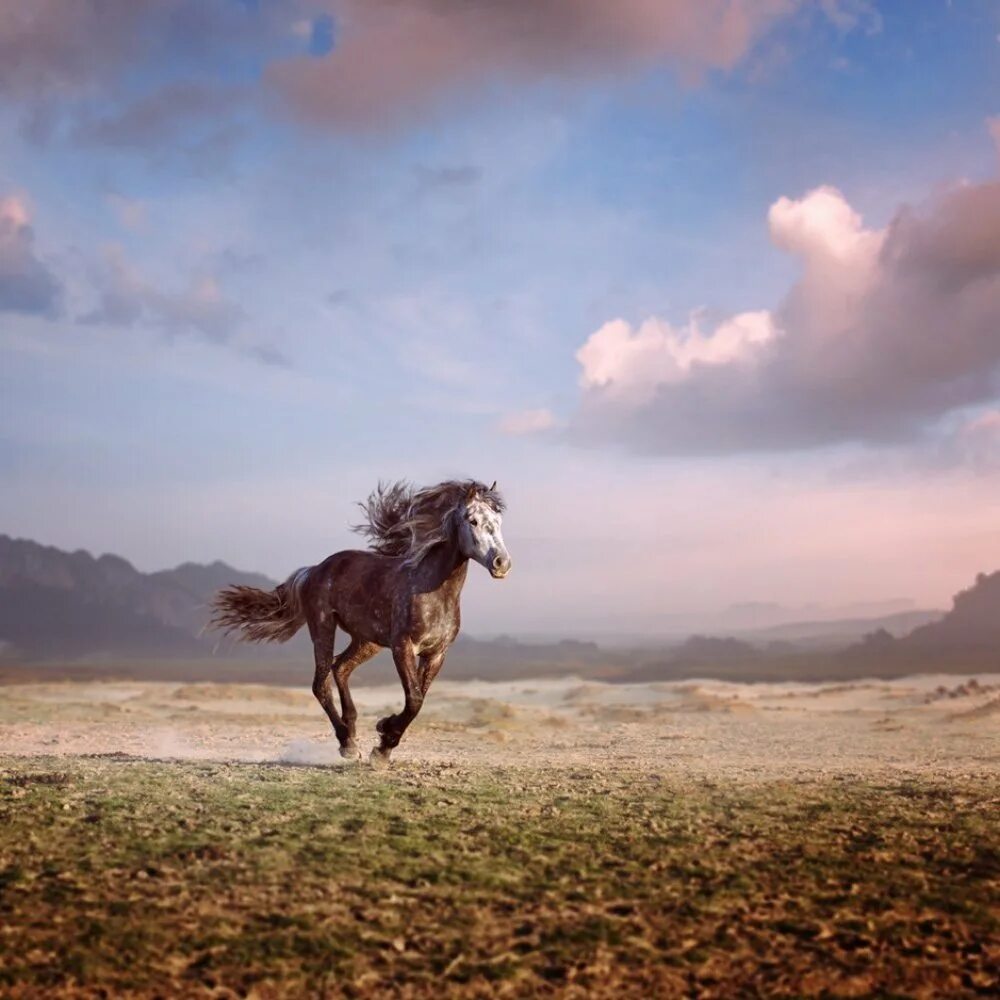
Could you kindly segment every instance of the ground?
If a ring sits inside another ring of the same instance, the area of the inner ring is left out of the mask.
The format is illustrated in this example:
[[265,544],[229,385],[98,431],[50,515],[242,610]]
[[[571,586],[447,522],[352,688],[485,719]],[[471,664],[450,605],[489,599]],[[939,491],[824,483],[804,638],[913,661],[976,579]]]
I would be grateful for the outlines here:
[[[843,686],[690,684],[611,687],[568,681],[499,685],[441,684],[386,771],[340,761],[308,692],[245,686],[110,684],[24,685],[0,688],[0,995],[5,996],[701,996],[977,996],[1000,990],[1000,676],[979,676],[971,684],[933,678]],[[398,693],[390,689],[359,690],[366,729]]]

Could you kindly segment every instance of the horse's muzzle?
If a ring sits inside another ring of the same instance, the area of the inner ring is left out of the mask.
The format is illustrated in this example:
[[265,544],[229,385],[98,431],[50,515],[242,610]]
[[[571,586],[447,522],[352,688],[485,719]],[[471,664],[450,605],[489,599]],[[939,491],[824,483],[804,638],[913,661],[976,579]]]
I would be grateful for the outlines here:
[[491,575],[494,579],[503,579],[508,575],[511,569],[512,562],[509,556],[499,554],[494,556],[490,564],[489,568]]

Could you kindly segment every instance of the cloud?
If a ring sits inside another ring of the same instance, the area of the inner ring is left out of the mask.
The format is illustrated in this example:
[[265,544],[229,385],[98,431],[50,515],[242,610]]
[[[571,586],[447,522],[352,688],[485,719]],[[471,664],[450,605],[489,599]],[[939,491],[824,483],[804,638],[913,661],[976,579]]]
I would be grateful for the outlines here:
[[502,418],[498,425],[498,429],[503,433],[514,436],[532,435],[552,429],[558,424],[554,415],[550,410],[543,408],[519,411],[509,414]]
[[685,327],[677,329],[656,318],[647,319],[635,332],[623,319],[608,322],[592,335],[576,355],[582,369],[581,384],[584,388],[603,391],[607,397],[620,399],[629,406],[651,401],[659,386],[685,382],[699,366],[733,365],[741,362],[752,363],[760,354],[760,348],[774,340],[777,332],[770,313],[763,311],[740,314],[728,320],[706,335],[701,332],[697,316],[693,316]]
[[881,15],[871,0],[820,0],[821,10],[831,23],[842,32],[849,32],[860,26],[870,35],[878,34],[882,30],[883,24]]
[[955,431],[946,438],[938,456],[942,464],[965,467],[982,474],[1000,471],[1000,409],[993,408],[982,412],[962,422]]
[[993,400],[1000,390],[1000,181],[956,186],[920,211],[902,207],[885,229],[870,229],[837,189],[822,186],[797,199],[779,198],[767,214],[772,242],[801,261],[801,274],[777,310],[739,313],[705,333],[696,318],[679,328],[652,317],[635,329],[621,318],[602,325],[577,352],[583,398],[569,430],[580,442],[613,444],[648,453],[688,454],[809,448],[848,442],[910,441],[922,435],[948,412]]
[[[17,0],[0,0],[0,98],[22,109],[22,134],[44,143],[68,121],[70,135],[79,141],[125,147],[173,145],[194,121],[218,129],[235,102],[233,87],[197,82],[218,80],[219,66],[238,52],[241,58],[265,59],[287,49],[288,17],[310,0],[289,0],[284,4],[205,3],[199,0]],[[186,83],[170,83],[114,113],[95,118],[90,109],[131,91],[138,81],[157,83],[157,66],[182,66]]]
[[36,254],[34,246],[34,235],[27,206],[22,200],[14,196],[0,198],[0,311],[52,316],[58,312],[61,298],[61,285]]
[[[183,57],[187,69],[217,67],[218,59],[238,51],[265,55],[287,31],[289,19],[312,0],[288,0],[280,5],[246,2],[207,3],[197,0],[0,0],[0,95],[26,100],[87,97],[117,81],[123,73],[136,68],[149,70],[149,58]],[[319,17],[311,30],[321,43],[333,28]]]
[[369,129],[409,120],[459,93],[495,82],[518,82],[614,73],[625,68],[667,60],[688,77],[735,67],[756,41],[778,19],[798,7],[798,0],[758,0],[752,4],[736,0],[620,0],[612,5],[604,0],[414,0],[403,4],[377,0],[331,0],[327,5],[336,19],[336,45],[322,59],[311,55],[279,61],[269,68],[267,78],[277,95],[300,117],[328,126]]
[[86,146],[102,146],[144,154],[155,164],[173,161],[200,175],[213,174],[230,167],[235,149],[248,133],[247,124],[240,120],[240,113],[247,107],[246,92],[234,87],[184,83],[162,87],[111,112],[96,116],[85,109],[78,111],[76,123],[70,134],[76,143]]
[[100,282],[102,286],[98,306],[80,318],[86,324],[106,324],[122,327],[129,327],[145,321],[169,334],[193,333],[215,343],[224,343],[230,340],[244,317],[242,309],[224,297],[214,277],[202,275],[194,279],[188,288],[177,291],[165,291],[144,280],[125,260],[120,250],[112,248],[105,253]]
[[[74,119],[90,97],[121,93],[124,81],[142,77],[152,59],[184,65],[186,84],[175,84],[110,117],[86,120],[75,134],[87,141],[128,147],[157,141],[156,121],[165,121],[173,134],[180,118],[210,122],[216,111],[211,101],[194,95],[200,79],[218,79],[218,66],[236,59],[264,66],[264,91],[283,109],[304,120],[336,128],[371,129],[410,121],[445,103],[496,86],[605,76],[656,64],[668,64],[688,81],[736,67],[776,22],[807,6],[803,0],[495,0],[288,0],[283,3],[206,3],[201,0],[73,0],[0,0],[0,96],[24,103],[26,132],[43,141],[66,115]],[[844,31],[870,25],[876,16],[866,0],[823,0],[820,14]]]
[[100,118],[83,121],[76,127],[75,136],[78,141],[122,148],[148,148],[164,144],[174,144],[187,136],[191,121],[208,116],[217,117],[231,110],[239,102],[239,94],[232,89],[207,86],[193,83],[185,83],[165,87],[137,100],[118,112]]
[[216,278],[208,273],[196,274],[186,288],[162,289],[147,280],[127,263],[119,247],[107,248],[96,276],[100,296],[97,305],[77,320],[84,325],[105,325],[118,328],[145,326],[158,330],[167,337],[194,336],[213,344],[230,348],[266,366],[280,368],[292,367],[288,357],[272,344],[254,341],[246,336],[246,314],[242,307],[225,296]]
[[19,98],[35,98],[81,92],[100,78],[111,74],[134,55],[137,26],[144,16],[143,5],[132,0],[76,0],[68,4],[60,0],[0,0],[0,93]]

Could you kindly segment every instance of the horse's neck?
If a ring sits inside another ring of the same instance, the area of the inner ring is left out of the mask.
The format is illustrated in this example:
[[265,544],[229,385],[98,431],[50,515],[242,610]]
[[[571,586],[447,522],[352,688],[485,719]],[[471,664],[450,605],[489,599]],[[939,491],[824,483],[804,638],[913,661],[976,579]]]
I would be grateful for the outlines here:
[[459,550],[456,544],[449,542],[437,546],[427,554],[421,562],[418,571],[424,592],[439,592],[443,598],[457,602],[466,578],[468,567],[468,560]]

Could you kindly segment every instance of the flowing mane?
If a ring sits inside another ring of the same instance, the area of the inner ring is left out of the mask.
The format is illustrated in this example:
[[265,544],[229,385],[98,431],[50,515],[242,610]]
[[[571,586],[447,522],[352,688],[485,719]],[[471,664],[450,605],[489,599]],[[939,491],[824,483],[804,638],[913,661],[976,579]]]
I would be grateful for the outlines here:
[[496,489],[474,480],[452,480],[418,490],[413,485],[403,481],[386,484],[380,483],[367,499],[359,504],[366,520],[352,529],[368,539],[370,548],[381,554],[405,558],[410,563],[419,562],[430,549],[449,538],[452,531],[452,515],[472,492],[499,513],[504,511],[504,501]]

